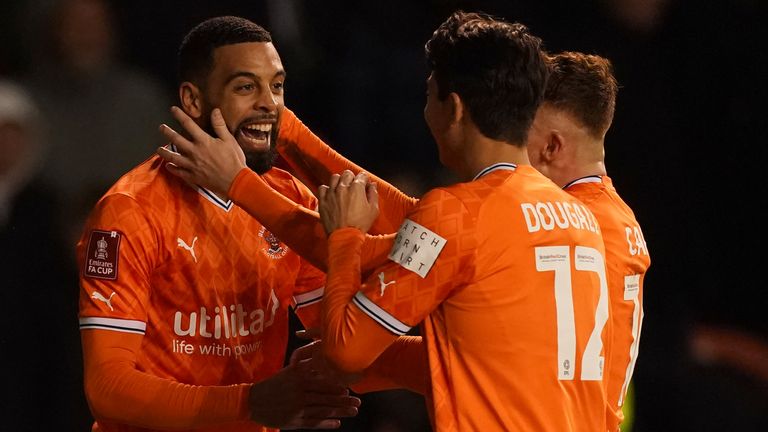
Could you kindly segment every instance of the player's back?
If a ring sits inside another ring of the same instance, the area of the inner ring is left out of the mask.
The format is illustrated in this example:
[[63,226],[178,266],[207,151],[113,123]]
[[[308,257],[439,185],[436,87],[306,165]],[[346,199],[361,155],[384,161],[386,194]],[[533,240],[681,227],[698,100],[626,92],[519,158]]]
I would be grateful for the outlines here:
[[[425,320],[423,330],[429,349],[435,423],[437,430],[483,431],[494,430],[577,431],[592,432],[604,429],[605,397],[602,381],[603,345],[601,336],[609,314],[602,241],[599,226],[589,210],[531,167],[521,165],[513,172],[496,170],[472,182],[459,184],[445,189],[467,208],[473,233],[458,238],[474,244],[474,257],[467,283],[456,288]],[[438,205],[447,208],[458,204],[447,199]]]
[[614,187],[610,178],[606,176],[594,176],[585,178],[566,187],[566,191],[584,203],[593,213],[600,223],[605,245],[608,276],[609,296],[611,303],[611,321],[613,325],[613,334],[610,350],[606,364],[606,377],[607,397],[610,408],[608,414],[609,430],[614,430],[623,418],[621,408],[627,388],[632,376],[638,353],[638,348],[643,316],[643,285],[645,274],[650,265],[650,258],[647,246],[640,227],[632,210],[620,197]]

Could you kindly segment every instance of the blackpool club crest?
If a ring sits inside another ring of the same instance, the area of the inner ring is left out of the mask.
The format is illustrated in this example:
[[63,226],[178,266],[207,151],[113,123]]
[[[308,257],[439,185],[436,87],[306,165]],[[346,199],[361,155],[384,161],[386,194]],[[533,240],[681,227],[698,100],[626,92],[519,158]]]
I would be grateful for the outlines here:
[[265,244],[261,251],[267,255],[267,256],[273,259],[279,259],[285,256],[288,251],[288,247],[281,242],[278,238],[264,227],[262,227],[259,232],[259,236],[264,240]]

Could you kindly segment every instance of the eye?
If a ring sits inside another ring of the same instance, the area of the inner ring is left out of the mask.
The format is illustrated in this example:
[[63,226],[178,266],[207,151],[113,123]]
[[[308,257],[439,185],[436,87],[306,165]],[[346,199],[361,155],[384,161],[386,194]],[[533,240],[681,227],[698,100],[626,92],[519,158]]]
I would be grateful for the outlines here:
[[239,91],[253,91],[255,88],[254,84],[250,83],[246,84],[244,84],[236,87],[236,90]]
[[273,90],[280,91],[284,89],[284,83],[282,82],[276,82],[272,84],[272,86]]

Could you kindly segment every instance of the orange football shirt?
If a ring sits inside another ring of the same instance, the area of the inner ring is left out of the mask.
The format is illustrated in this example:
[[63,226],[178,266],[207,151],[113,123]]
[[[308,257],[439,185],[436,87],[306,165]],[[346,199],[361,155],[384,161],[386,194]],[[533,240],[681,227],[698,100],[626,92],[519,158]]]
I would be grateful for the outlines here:
[[[124,176],[101,198],[90,216],[78,246],[81,285],[79,321],[82,332],[111,332],[143,336],[133,367],[148,377],[160,377],[170,386],[181,383],[194,390],[196,386],[231,386],[238,396],[248,394],[232,385],[262,381],[282,368],[288,337],[288,307],[294,306],[306,326],[317,326],[325,275],[304,261],[255,219],[230,201],[224,202],[206,189],[190,187],[162,167],[162,160],[154,156]],[[262,178],[283,195],[308,208],[316,208],[315,196],[289,174],[273,168]],[[141,403],[147,411],[159,416],[171,401],[155,400],[155,394],[131,394],[125,403]],[[106,419],[97,418],[96,431],[144,431],[149,429],[128,426]],[[195,430],[240,431],[259,431],[265,429],[253,423],[242,422]],[[183,417],[186,413],[165,413]],[[193,417],[201,413],[189,412],[188,416]],[[113,394],[118,402],[122,394]]]
[[637,357],[643,317],[643,282],[650,263],[649,251],[641,229],[632,210],[620,197],[608,176],[591,176],[569,183],[564,190],[584,203],[592,212],[600,223],[605,245],[609,294],[611,305],[611,321],[613,325],[613,336],[607,362],[606,384],[609,407],[608,420],[608,431],[616,432],[623,418],[621,407],[632,375]]
[[481,172],[476,180],[430,191],[402,224],[389,257],[391,261],[374,272],[357,291],[360,238],[355,241],[355,229],[341,229],[330,236],[331,260],[323,309],[324,349],[344,370],[366,368],[398,336],[420,324],[427,352],[431,383],[427,397],[435,431],[484,431],[495,430],[576,431],[593,432],[605,429],[606,398],[603,383],[604,343],[610,340],[609,308],[603,245],[599,224],[589,210],[531,167],[497,164]]

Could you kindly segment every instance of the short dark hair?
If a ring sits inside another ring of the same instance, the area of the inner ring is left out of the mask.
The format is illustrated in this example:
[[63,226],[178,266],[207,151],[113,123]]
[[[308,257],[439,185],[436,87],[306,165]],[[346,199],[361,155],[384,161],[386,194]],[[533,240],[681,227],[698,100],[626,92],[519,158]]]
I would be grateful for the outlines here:
[[272,42],[271,34],[262,27],[247,19],[233,16],[221,16],[208,19],[197,25],[184,37],[178,52],[178,74],[180,82],[187,81],[202,85],[213,67],[215,49],[227,45],[250,42]]
[[591,134],[598,138],[602,137],[610,126],[614,115],[618,86],[610,60],[597,55],[566,51],[548,57],[550,68],[550,77],[545,93],[544,102],[552,105],[556,108],[566,111],[588,128]]
[[518,23],[510,23],[483,13],[466,13],[458,10],[439,26],[425,46],[427,60],[438,88],[438,97],[442,100],[451,92],[457,93],[465,103],[472,119],[483,135],[521,146],[525,143],[537,109],[542,100],[548,72],[541,39],[531,34],[525,25]]

